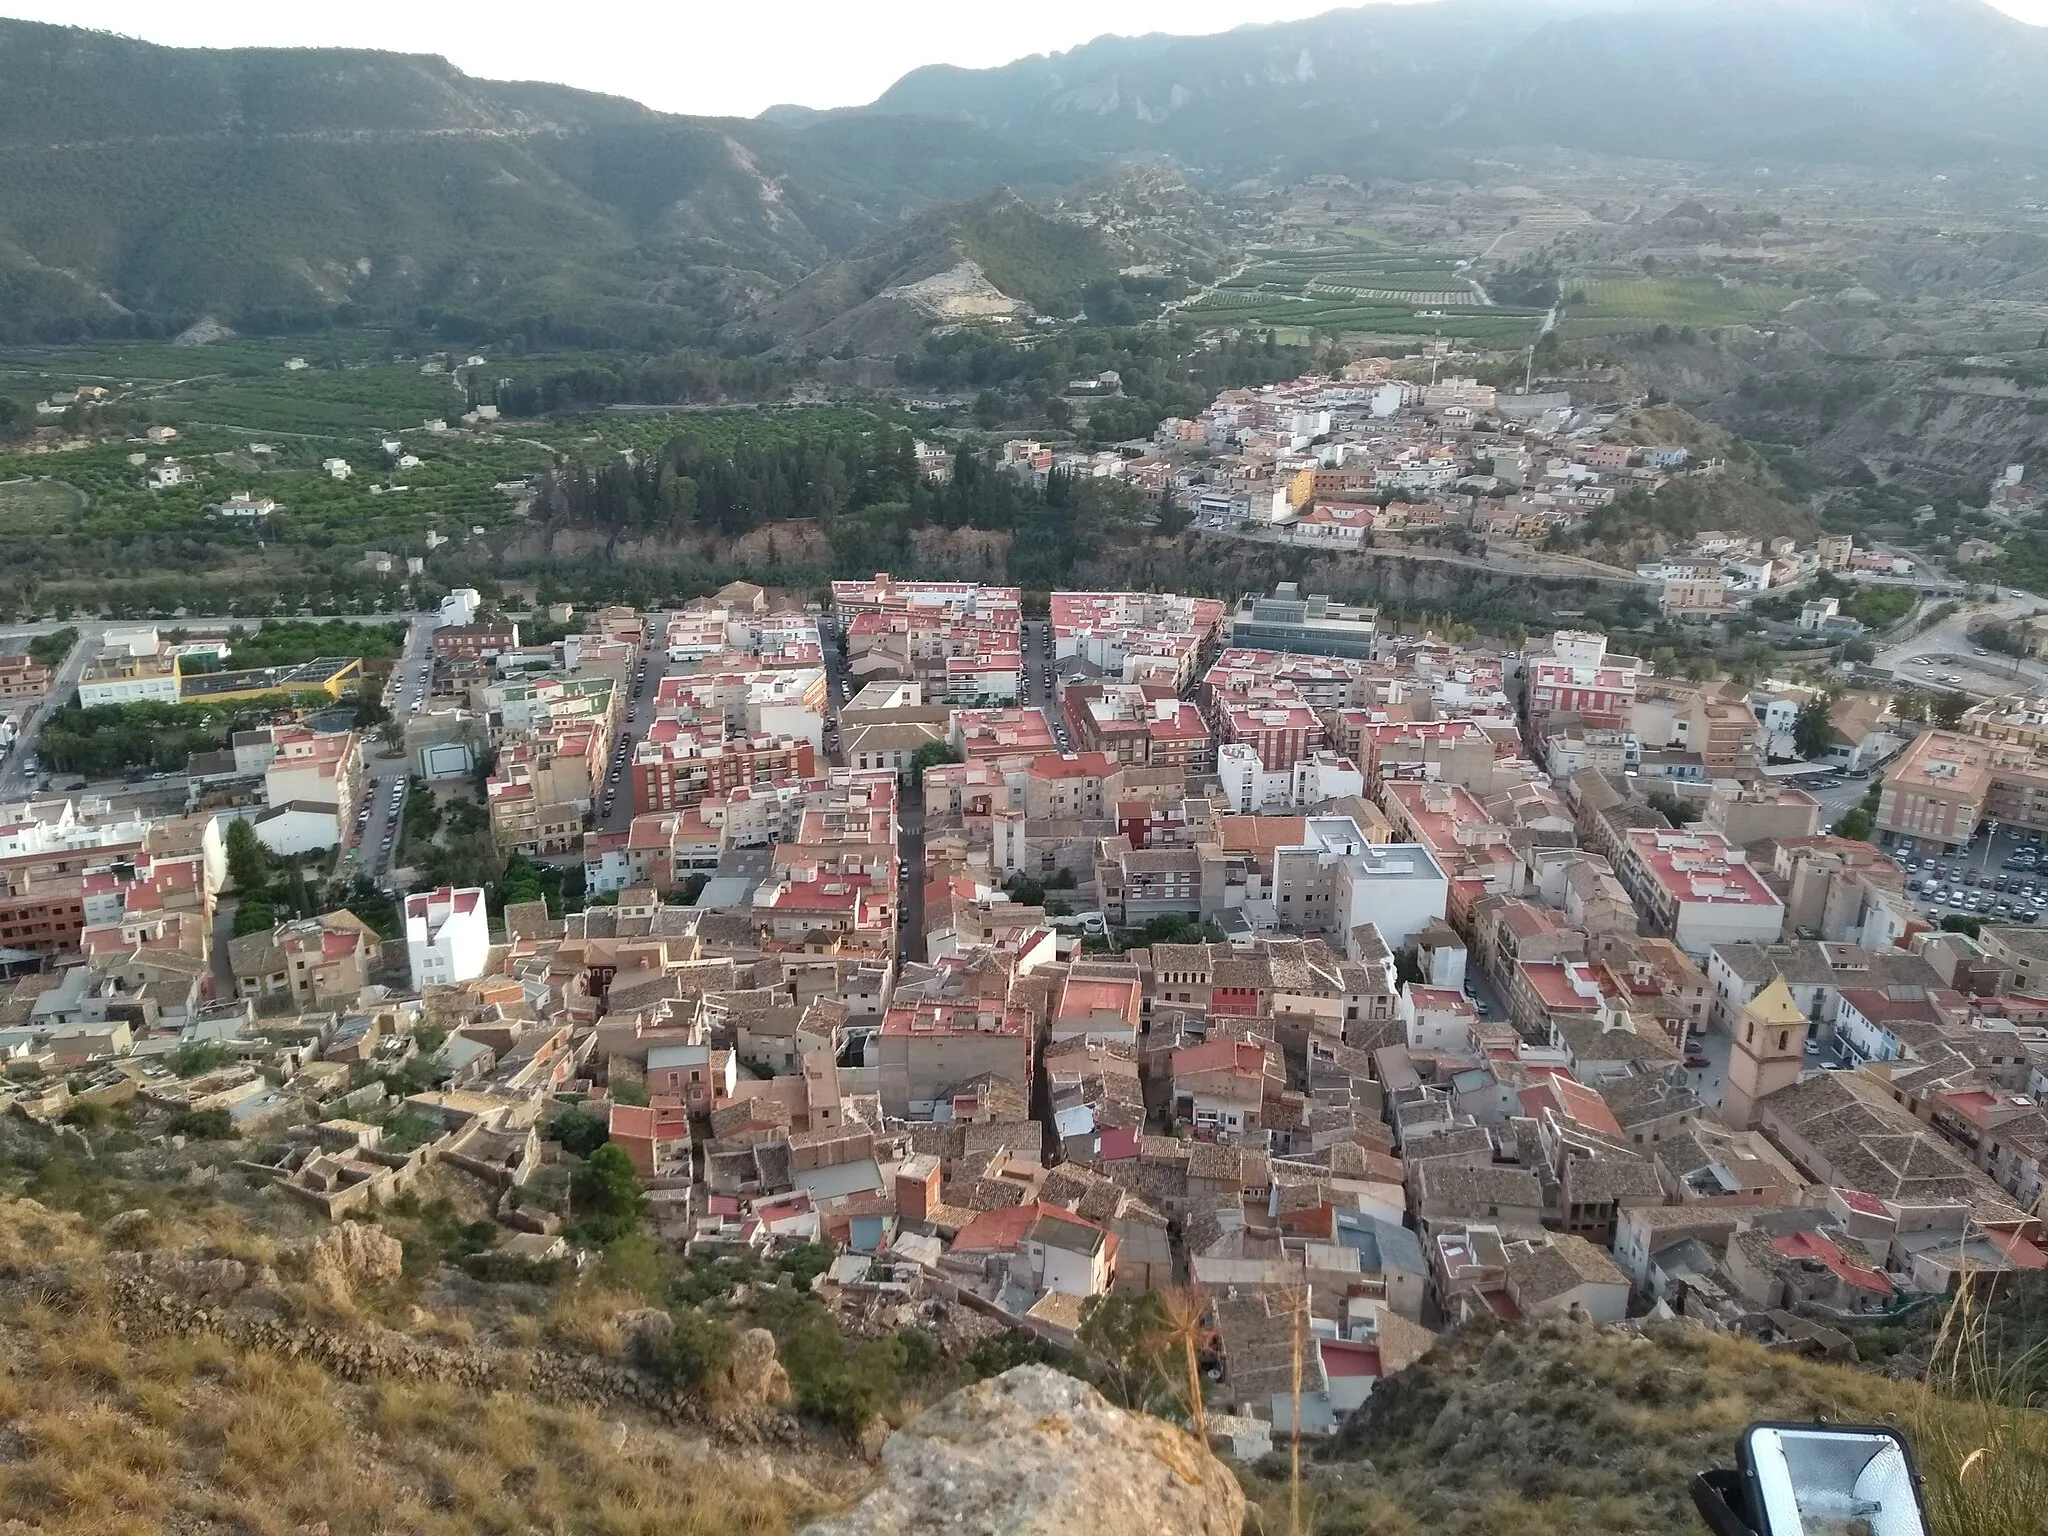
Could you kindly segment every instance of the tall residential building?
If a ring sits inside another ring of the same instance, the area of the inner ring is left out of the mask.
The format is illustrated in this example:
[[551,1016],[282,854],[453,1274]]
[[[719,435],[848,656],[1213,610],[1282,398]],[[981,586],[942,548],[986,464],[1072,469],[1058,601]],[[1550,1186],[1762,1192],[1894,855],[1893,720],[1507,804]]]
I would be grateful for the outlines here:
[[1876,824],[1882,831],[1954,847],[1968,844],[1980,822],[1990,816],[2009,826],[2048,827],[2048,758],[2024,743],[2005,743],[1944,731],[1925,731],[1885,774]]
[[1571,631],[1554,632],[1546,651],[1533,646],[1528,660],[1529,684],[1529,713],[1533,732],[1539,739],[1548,733],[1541,726],[1551,715],[1562,712],[1576,713],[1589,725],[1617,728],[1627,725],[1640,679],[1648,670],[1640,658],[1610,653],[1605,634]]

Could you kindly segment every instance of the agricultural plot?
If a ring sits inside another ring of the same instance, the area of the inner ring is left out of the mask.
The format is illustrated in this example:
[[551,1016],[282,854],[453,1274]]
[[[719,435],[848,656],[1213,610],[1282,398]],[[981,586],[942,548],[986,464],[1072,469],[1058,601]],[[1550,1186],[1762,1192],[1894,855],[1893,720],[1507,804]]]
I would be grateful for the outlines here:
[[[579,460],[599,464],[626,450],[651,457],[679,434],[694,435],[716,451],[842,437],[873,428],[873,416],[848,407],[609,413],[559,421],[503,423],[494,431],[432,433],[383,417],[392,427],[316,434],[266,428],[267,453],[252,452],[255,433],[187,425],[173,444],[158,446],[116,439],[66,453],[0,455],[0,563],[73,567],[85,550],[112,569],[146,569],[153,540],[165,540],[216,568],[266,547],[314,552],[371,548],[417,550],[429,529],[451,539],[503,527],[523,515],[518,487],[557,465]],[[271,500],[277,511],[259,523],[223,521],[213,509],[241,490]],[[183,483],[152,491],[146,471],[175,455],[190,477]],[[328,392],[288,393],[304,375],[292,375],[274,399],[310,411]],[[379,443],[387,431],[398,431],[404,453],[420,462],[402,467],[389,462]],[[346,459],[353,473],[338,481],[321,467],[329,456]],[[260,393],[254,386],[236,391],[236,403],[251,407]],[[382,395],[361,400],[365,409],[381,409]]]
[[0,531],[15,533],[47,531],[66,527],[83,507],[85,498],[78,490],[60,481],[28,479],[0,481]]
[[1560,330],[1568,337],[1595,337],[1651,329],[1659,325],[1706,327],[1763,322],[1778,314],[1799,295],[1788,286],[1706,277],[1663,278],[1628,277],[1568,280]]
[[255,432],[339,438],[355,433],[417,427],[426,419],[458,416],[467,408],[466,398],[447,377],[421,375],[414,366],[395,365],[268,374],[257,378],[209,378],[190,382],[161,404],[160,415],[168,423],[207,422]]
[[1356,245],[1335,249],[1264,251],[1247,269],[1182,311],[1191,318],[1227,325],[1270,325],[1292,335],[1444,336],[1513,348],[1534,338],[1537,312],[1488,305],[1450,260],[1361,240]]

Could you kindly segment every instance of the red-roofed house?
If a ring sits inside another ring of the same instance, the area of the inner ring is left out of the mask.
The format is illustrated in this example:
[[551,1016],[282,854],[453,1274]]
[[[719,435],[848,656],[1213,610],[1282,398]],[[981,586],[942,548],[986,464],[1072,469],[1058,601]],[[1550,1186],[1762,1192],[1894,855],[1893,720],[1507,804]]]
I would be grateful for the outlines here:
[[1259,1130],[1268,1083],[1268,1053],[1265,1045],[1245,1040],[1221,1039],[1175,1050],[1172,1060],[1174,1114],[1202,1131],[1244,1136]]
[[1117,1237],[1105,1228],[1061,1207],[1040,1201],[1013,1207],[981,1212],[957,1233],[949,1253],[961,1256],[979,1256],[986,1261],[1007,1259],[1008,1281],[1039,1295],[1054,1291],[1084,1297],[1106,1293],[1114,1284]]
[[1706,957],[1716,945],[1743,942],[1772,945],[1781,937],[1785,907],[1740,849],[1713,832],[1631,828],[1623,845],[1615,873],[1660,933],[1671,938],[1690,956]]
[[608,1125],[609,1140],[626,1151],[643,1180],[662,1178],[689,1178],[692,1169],[688,1107],[680,1100],[663,1097],[644,1107],[615,1103],[610,1107]]
[[1108,1042],[1136,1047],[1144,987],[1138,977],[1102,976],[1084,973],[1070,976],[1065,985],[1049,1032],[1053,1044],[1080,1038],[1095,1042]]

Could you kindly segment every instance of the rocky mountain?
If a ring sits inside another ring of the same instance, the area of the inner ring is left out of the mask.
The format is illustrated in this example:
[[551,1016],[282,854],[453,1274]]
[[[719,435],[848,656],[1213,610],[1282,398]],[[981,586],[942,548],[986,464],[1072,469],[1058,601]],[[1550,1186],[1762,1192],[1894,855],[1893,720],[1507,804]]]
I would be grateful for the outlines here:
[[1108,153],[1165,153],[1208,175],[1402,175],[1476,153],[1554,148],[1736,164],[1842,161],[1923,164],[1963,155],[2048,153],[2048,109],[2036,87],[2048,60],[2048,35],[1973,0],[1440,0],[1433,4],[1372,6],[1204,37],[1113,37],[986,71],[936,67],[912,71],[863,113],[938,116],[978,125],[1021,140]]

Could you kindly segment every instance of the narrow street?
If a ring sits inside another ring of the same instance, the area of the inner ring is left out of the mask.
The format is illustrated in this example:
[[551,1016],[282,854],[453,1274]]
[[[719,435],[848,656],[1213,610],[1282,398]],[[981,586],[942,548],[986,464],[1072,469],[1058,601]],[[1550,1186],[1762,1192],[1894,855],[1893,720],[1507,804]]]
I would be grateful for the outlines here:
[[668,613],[662,612],[647,615],[648,632],[636,664],[635,677],[626,684],[627,694],[621,725],[606,750],[605,782],[598,789],[593,823],[599,831],[624,831],[630,826],[634,814],[633,789],[630,764],[632,753],[655,719],[656,696],[662,679],[668,675],[670,665],[666,645]]

